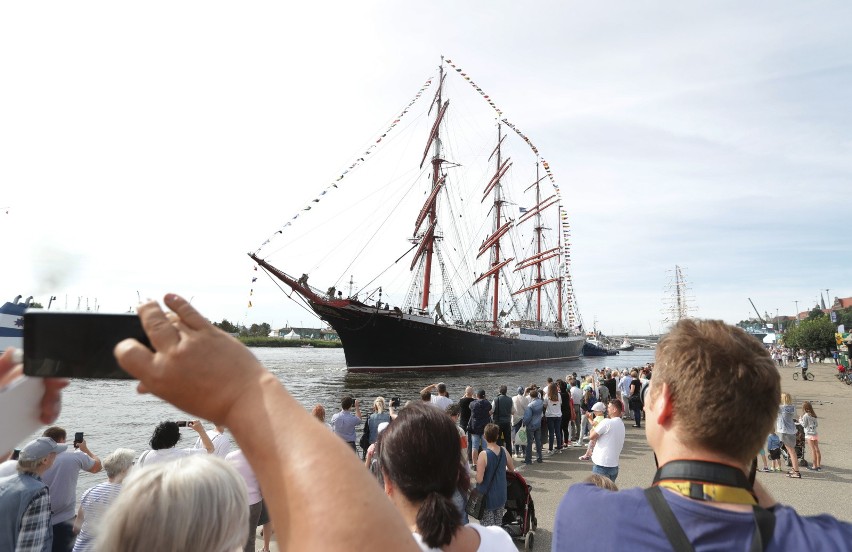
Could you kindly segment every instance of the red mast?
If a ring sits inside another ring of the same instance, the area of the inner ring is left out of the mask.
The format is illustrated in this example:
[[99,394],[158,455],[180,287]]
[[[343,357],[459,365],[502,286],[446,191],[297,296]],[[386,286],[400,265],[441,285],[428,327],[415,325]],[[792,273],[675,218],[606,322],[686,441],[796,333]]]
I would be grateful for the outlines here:
[[[494,204],[495,210],[494,229],[495,233],[501,228],[501,189],[499,181],[501,162],[502,162],[500,145],[502,140],[501,129],[499,122],[497,126],[498,131],[497,142],[497,155],[496,162],[498,179],[494,189]],[[497,330],[499,325],[498,322],[499,306],[498,302],[499,296],[499,268],[493,274],[494,279],[493,298],[492,321],[493,329]],[[492,264],[492,268],[496,267],[500,262],[500,243],[498,238],[494,244]]]
[[426,231],[420,239],[420,245],[412,260],[411,266],[412,270],[422,254],[425,254],[425,259],[421,305],[422,310],[428,310],[431,280],[432,263],[435,241],[435,231],[437,224],[437,196],[444,183],[444,178],[440,174],[443,161],[441,157],[441,144],[439,134],[440,125],[448,107],[449,101],[442,102],[442,89],[445,76],[443,69],[443,57],[439,70],[439,84],[433,102],[433,106],[437,104],[439,108],[424,151],[421,167],[428,153],[430,146],[434,145],[432,161],[432,185],[431,192],[422,208],[415,225],[414,234],[415,236],[424,220],[428,219],[429,224]]

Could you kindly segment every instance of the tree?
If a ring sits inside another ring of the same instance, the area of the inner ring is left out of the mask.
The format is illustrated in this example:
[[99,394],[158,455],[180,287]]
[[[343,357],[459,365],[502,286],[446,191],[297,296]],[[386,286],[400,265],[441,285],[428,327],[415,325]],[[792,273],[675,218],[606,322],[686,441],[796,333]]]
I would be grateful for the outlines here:
[[226,319],[224,319],[219,323],[214,322],[214,326],[218,327],[227,333],[232,334],[239,333],[240,329],[239,327],[233,324]]
[[254,323],[256,324],[252,324],[248,331],[248,336],[259,337],[264,337],[268,336],[271,331],[271,326],[267,323],[258,324]]
[[784,343],[788,347],[819,351],[830,349],[835,346],[835,339],[836,327],[825,315],[818,318],[805,320],[787,330],[784,337]]
[[806,320],[814,320],[826,316],[824,312],[820,308],[819,306],[815,306],[808,314]]

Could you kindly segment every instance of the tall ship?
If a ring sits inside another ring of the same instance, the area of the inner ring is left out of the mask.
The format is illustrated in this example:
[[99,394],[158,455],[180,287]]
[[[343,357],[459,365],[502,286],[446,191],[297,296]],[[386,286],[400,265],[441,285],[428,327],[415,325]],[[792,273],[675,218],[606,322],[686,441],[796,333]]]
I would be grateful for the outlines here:
[[[548,165],[530,139],[496,107],[492,99],[455,64],[443,58],[437,72],[371,147],[331,185],[249,256],[285,292],[334,328],[342,342],[348,371],[376,372],[494,368],[575,360],[581,356],[585,339],[571,281],[568,219],[559,188]],[[406,128],[425,136],[425,146],[413,155],[393,131],[404,117],[414,112],[419,96],[433,99]],[[362,176],[362,183],[345,187],[343,178],[384,156],[394,166],[408,167],[397,176],[379,171]],[[292,234],[292,226],[312,217],[313,222],[275,251],[265,254],[272,239],[281,240]],[[474,96],[458,102],[481,115],[453,114],[449,93]],[[302,276],[291,275],[270,263],[271,255],[286,254],[286,265]],[[319,208],[330,204],[336,195],[338,211],[317,218]],[[477,119],[485,119],[485,128],[462,138]],[[354,274],[371,279],[359,288],[354,285]],[[379,192],[368,191],[366,186],[378,182]]]

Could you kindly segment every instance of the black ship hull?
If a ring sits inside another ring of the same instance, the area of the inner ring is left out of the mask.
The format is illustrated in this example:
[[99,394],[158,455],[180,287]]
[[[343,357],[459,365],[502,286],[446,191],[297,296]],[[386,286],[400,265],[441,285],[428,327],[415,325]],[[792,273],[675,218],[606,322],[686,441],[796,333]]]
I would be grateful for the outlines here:
[[553,332],[535,331],[535,335],[509,337],[492,335],[451,326],[436,324],[427,317],[405,314],[398,310],[385,310],[347,301],[345,306],[310,303],[315,312],[336,330],[342,342],[349,371],[377,372],[392,371],[448,370],[505,367],[541,363],[551,363],[578,359],[582,353],[584,337]]

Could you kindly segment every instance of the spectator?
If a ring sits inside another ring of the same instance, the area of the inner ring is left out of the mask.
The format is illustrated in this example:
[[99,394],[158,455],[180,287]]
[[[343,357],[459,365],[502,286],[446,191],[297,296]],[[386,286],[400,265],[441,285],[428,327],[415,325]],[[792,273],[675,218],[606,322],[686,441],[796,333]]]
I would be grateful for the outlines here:
[[548,383],[547,394],[545,400],[545,413],[548,437],[548,451],[552,454],[554,450],[554,437],[556,441],[556,452],[561,453],[563,447],[561,425],[562,408],[561,397],[555,383]]
[[450,399],[445,383],[437,383],[428,386],[421,391],[421,393],[430,392],[430,402],[444,411],[453,401]]
[[497,425],[500,430],[497,440],[498,446],[505,446],[511,449],[512,437],[512,415],[515,413],[513,400],[507,396],[507,385],[501,385],[497,396],[492,403],[493,419],[493,423]]
[[[852,524],[841,522],[829,516],[803,517],[788,507],[776,503],[757,482],[750,483],[749,473],[755,457],[778,414],[781,376],[762,344],[740,329],[715,321],[682,320],[657,344],[657,359],[646,402],[646,436],[660,466],[651,488],[609,492],[588,484],[573,485],[561,500],[554,523],[553,550],[566,550],[576,545],[576,521],[589,512],[607,512],[607,522],[618,531],[597,531],[594,544],[598,550],[618,549],[624,546],[624,535],[639,536],[642,550],[687,549],[686,544],[668,538],[658,519],[668,518],[669,534],[683,532],[683,539],[699,550],[847,550],[852,539]],[[727,424],[707,421],[737,419],[737,432]],[[692,489],[701,489],[701,498],[692,498]],[[713,493],[718,498],[706,501],[707,493]]]
[[449,417],[430,406],[412,404],[401,411],[393,424],[384,431],[379,441],[380,457],[386,494],[402,516],[406,524],[414,530],[414,537],[422,550],[449,549],[467,552],[482,551],[513,552],[517,550],[508,534],[501,527],[488,527],[472,524],[463,526],[452,501],[453,494],[459,487],[465,492],[470,484],[467,472],[458,460],[461,452],[458,434]]
[[542,400],[539,399],[539,392],[535,389],[530,392],[530,402],[524,415],[523,423],[527,430],[527,442],[525,456],[525,464],[530,466],[532,455],[532,446],[534,442],[536,446],[537,462],[542,463],[541,421],[544,407]]
[[625,428],[621,418],[622,410],[620,401],[611,401],[607,407],[609,417],[599,422],[597,426],[591,430],[590,438],[591,458],[593,465],[592,472],[608,477],[615,483],[619,469],[619,457],[624,445],[625,435]]
[[[341,401],[341,411],[332,416],[331,424],[335,434],[341,438],[351,447],[353,451],[357,451],[355,442],[357,425],[362,421],[362,417],[358,400],[346,394]],[[354,414],[349,410],[354,406],[355,410]]]
[[330,429],[331,427],[325,421],[325,417],[326,415],[324,407],[320,404],[316,404],[311,411],[311,415]]
[[821,471],[821,453],[818,442],[818,418],[810,401],[804,401],[802,405],[802,414],[800,422],[804,432],[806,442],[810,445],[813,457],[812,463],[807,468],[813,471]]
[[792,469],[788,471],[788,477],[796,479],[801,479],[799,468],[798,458],[795,449],[797,431],[795,425],[795,408],[792,397],[789,393],[784,392],[780,394],[781,398],[776,421],[776,432],[781,440],[788,453],[792,465]]
[[237,472],[241,477],[246,489],[248,506],[247,510],[248,514],[248,537],[243,546],[244,552],[255,552],[256,531],[260,518],[262,510],[262,500],[261,491],[255,475],[244,454],[241,450],[235,450],[227,455],[226,460]]
[[[591,418],[593,417],[591,423],[593,431],[605,418],[604,414],[608,408],[603,402],[596,402],[593,406],[591,410],[587,415]],[[579,457],[580,460],[591,460],[594,449],[595,441],[590,440],[590,441],[585,454]]]
[[631,393],[631,385],[633,377],[625,371],[623,375],[620,379],[618,389],[618,398],[621,400],[624,410],[629,410],[629,400]]
[[472,441],[472,460],[475,467],[480,450],[485,446],[482,437],[485,426],[491,422],[492,405],[486,399],[486,395],[485,391],[481,389],[477,394],[478,399],[470,404],[471,414],[468,427],[468,431],[471,435]]
[[[76,491],[79,472],[84,471],[95,473],[101,471],[102,467],[100,459],[90,451],[85,440],[74,444],[76,450],[67,450],[58,455],[50,468],[44,472],[42,479],[50,490],[50,498],[52,515],[51,520],[53,534],[52,551],[57,552],[69,552],[74,546],[74,518],[77,510],[76,505]],[[66,443],[66,431],[58,426],[53,426],[46,429],[43,433],[43,437],[48,437],[60,444]]]
[[566,382],[559,378],[556,383],[561,402],[561,413],[560,430],[563,441],[563,445],[566,449],[571,446],[570,433],[570,424],[573,411],[573,407],[569,391],[568,392]]
[[569,428],[572,435],[571,440],[574,441],[574,446],[582,446],[582,433],[580,425],[581,423],[583,392],[580,387],[579,381],[572,376],[572,384],[569,391],[573,405],[574,414],[572,415]]
[[507,497],[507,489],[506,470],[515,471],[511,456],[505,448],[496,443],[501,429],[495,424],[488,424],[483,433],[487,446],[485,453],[479,456],[476,476],[477,488],[485,497],[485,511],[479,523],[483,526],[501,526]]
[[519,459],[526,448],[526,442],[522,443],[517,442],[515,438],[522,425],[525,412],[530,399],[524,393],[524,388],[519,386],[517,389],[517,394],[512,398],[514,410],[512,420],[513,421],[512,432],[513,442],[515,442],[515,452]]
[[629,399],[629,406],[633,413],[635,423],[634,427],[641,428],[642,405],[641,394],[642,383],[639,377],[638,371],[634,369],[631,372],[631,381],[629,387],[630,392]]
[[0,550],[6,551],[21,550],[33,551],[50,550],[53,534],[50,523],[51,517],[51,506],[48,487],[42,480],[41,476],[50,468],[58,454],[66,449],[65,444],[59,444],[49,437],[40,437],[24,446],[17,462],[17,474],[0,479]]
[[239,550],[246,544],[249,512],[246,487],[238,472],[228,463],[211,455],[180,457],[172,462],[155,464],[140,470],[134,470],[126,480],[121,493],[105,516],[96,546],[100,550],[130,552],[197,550],[220,552]]
[[468,444],[466,453],[468,463],[472,463],[472,440],[468,428],[470,417],[470,404],[475,400],[474,395],[474,389],[467,385],[464,396],[459,401],[460,414],[459,415],[459,426],[465,430]]
[[369,416],[367,421],[369,430],[369,437],[368,442],[370,446],[377,441],[379,432],[378,428],[381,423],[390,423],[390,417],[389,413],[385,411],[385,400],[382,396],[376,398],[373,404],[373,413]]
[[202,449],[194,448],[177,449],[176,445],[180,439],[180,430],[178,424],[173,421],[163,421],[155,429],[149,442],[151,449],[142,453],[137,462],[137,467],[149,466],[153,464],[165,462],[194,454],[213,454],[214,446],[199,420],[187,422],[187,426],[196,431],[206,448]]
[[94,544],[104,514],[117,497],[121,489],[123,480],[132,466],[136,451],[120,447],[103,459],[103,467],[107,474],[108,480],[92,487],[83,493],[74,525],[74,533],[77,535],[73,550],[75,552],[84,552],[94,550]]
[[[224,459],[231,451],[232,444],[229,438],[225,433],[225,427],[221,425],[214,425],[215,429],[206,432],[210,440],[213,444],[214,448],[213,454],[218,457]],[[200,437],[196,441],[193,448],[198,449],[206,449],[206,446]]]

